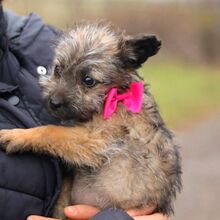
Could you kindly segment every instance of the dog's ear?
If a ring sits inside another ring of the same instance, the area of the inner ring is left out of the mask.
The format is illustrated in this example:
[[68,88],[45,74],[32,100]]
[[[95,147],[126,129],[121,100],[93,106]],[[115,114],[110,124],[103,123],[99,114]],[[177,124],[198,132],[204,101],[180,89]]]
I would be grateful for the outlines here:
[[150,57],[156,54],[159,50],[161,46],[161,41],[157,39],[157,37],[153,35],[143,35],[145,36],[140,36],[138,37],[125,39],[125,40],[121,49],[120,58],[125,68],[133,69],[137,69],[138,68]]

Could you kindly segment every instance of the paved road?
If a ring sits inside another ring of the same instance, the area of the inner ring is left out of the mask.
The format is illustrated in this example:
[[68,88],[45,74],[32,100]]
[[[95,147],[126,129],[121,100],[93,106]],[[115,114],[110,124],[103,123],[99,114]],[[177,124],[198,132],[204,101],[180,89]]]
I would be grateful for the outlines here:
[[220,112],[212,117],[207,119],[193,127],[182,132],[177,133],[177,138],[182,147],[183,167],[183,185],[184,185],[182,193],[178,197],[175,207],[175,217],[171,218],[174,220],[206,220],[211,219],[216,220],[220,220]]

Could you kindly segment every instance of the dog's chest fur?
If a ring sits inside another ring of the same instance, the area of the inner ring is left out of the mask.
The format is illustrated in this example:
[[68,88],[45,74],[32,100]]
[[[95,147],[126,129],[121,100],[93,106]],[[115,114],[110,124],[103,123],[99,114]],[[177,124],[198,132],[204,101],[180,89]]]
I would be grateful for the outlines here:
[[[75,175],[74,177],[71,194],[71,200],[72,204],[86,204],[91,205],[102,208],[107,207],[111,205],[108,195],[106,193],[103,188],[104,188],[103,183],[98,180],[97,177],[99,176],[94,177],[93,174],[89,173],[85,171],[78,171]],[[103,189],[103,191],[100,190]]]
[[100,208],[115,207],[126,209],[134,208],[148,205],[156,203],[164,213],[169,213],[172,209],[172,200],[179,183],[179,160],[176,148],[169,132],[165,127],[158,113],[155,109],[156,107],[150,97],[145,97],[145,101],[142,114],[131,114],[124,110],[123,106],[118,107],[117,117],[111,121],[111,126],[109,126],[108,121],[98,120],[97,125],[96,129],[105,134],[108,141],[108,146],[105,153],[107,159],[100,168],[93,170],[79,169],[76,173],[73,183],[71,197],[73,204],[86,204],[93,205]]

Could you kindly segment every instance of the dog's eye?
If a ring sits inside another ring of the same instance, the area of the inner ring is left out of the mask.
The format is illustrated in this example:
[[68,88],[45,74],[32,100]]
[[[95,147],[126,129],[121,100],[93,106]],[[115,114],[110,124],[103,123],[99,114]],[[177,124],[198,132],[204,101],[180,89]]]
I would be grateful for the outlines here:
[[62,73],[63,69],[60,65],[56,65],[54,69],[54,74],[58,77],[60,77]]
[[85,76],[83,79],[83,83],[88,87],[92,87],[96,85],[96,83],[97,83],[95,79],[94,79],[89,76]]

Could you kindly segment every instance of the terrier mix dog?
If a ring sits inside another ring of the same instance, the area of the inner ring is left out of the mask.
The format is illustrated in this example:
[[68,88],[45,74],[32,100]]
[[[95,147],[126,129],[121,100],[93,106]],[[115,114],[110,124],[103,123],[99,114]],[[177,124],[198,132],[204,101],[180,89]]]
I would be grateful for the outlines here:
[[[57,46],[51,74],[47,80],[42,82],[46,104],[51,114],[69,123],[65,126],[57,126],[51,125],[27,129],[0,130],[0,142],[5,144],[6,153],[12,153],[20,151],[32,151],[38,153],[44,153],[59,157],[65,161],[77,167],[69,189],[64,187],[54,215],[59,217],[63,211],[61,207],[72,204],[88,204],[103,209],[109,207],[115,207],[123,209],[139,208],[151,205],[157,206],[156,211],[169,215],[173,212],[173,201],[177,193],[181,188],[181,171],[180,158],[177,146],[174,142],[172,134],[167,128],[158,111],[157,106],[147,87],[144,87],[136,70],[151,56],[155,55],[161,47],[161,42],[154,36],[127,37],[121,32],[113,30],[111,26],[101,23],[94,24],[78,24],[68,33],[63,35]],[[64,200],[69,198],[69,202]]]

